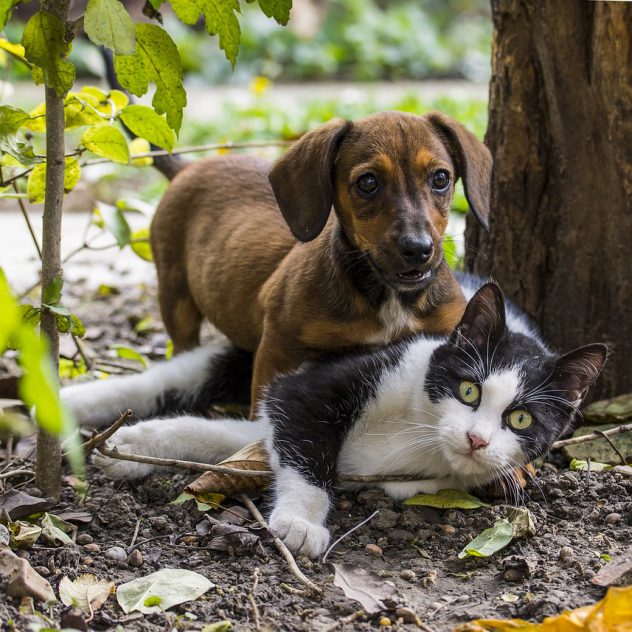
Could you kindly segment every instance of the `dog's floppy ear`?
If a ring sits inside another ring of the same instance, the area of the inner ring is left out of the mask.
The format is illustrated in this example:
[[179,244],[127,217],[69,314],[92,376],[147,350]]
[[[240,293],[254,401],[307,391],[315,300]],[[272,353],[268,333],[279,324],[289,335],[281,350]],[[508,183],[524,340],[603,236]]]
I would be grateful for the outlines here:
[[282,213],[293,235],[301,242],[307,242],[316,238],[322,231],[326,224],[333,202],[333,167],[339,145],[345,135],[352,126],[351,122],[340,119],[334,119],[316,129],[305,134],[280,157],[270,171],[269,178],[273,191]]
[[489,222],[491,183],[493,161],[489,149],[466,128],[455,120],[439,112],[432,112],[425,117],[434,126],[448,148],[457,168],[457,175],[462,178],[466,198],[471,209],[478,220],[484,228],[489,229]]

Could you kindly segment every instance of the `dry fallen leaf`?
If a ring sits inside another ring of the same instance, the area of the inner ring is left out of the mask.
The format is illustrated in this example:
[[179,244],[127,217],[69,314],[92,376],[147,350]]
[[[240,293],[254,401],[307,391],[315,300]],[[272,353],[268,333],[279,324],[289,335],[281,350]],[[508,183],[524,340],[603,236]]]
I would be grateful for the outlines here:
[[540,623],[531,623],[522,619],[500,620],[489,619],[483,620],[477,620],[457,626],[453,632],[603,632],[632,632],[632,586],[623,588],[609,588],[605,598],[595,604],[582,607],[551,617],[547,617]]
[[[262,491],[269,483],[269,477],[264,476],[258,477],[250,477],[209,471],[203,474],[185,488],[185,492],[189,493],[201,502],[205,502],[204,498],[210,493],[230,496],[240,493],[248,493]],[[268,455],[262,442],[257,442],[246,446],[230,457],[218,464],[230,468],[257,471],[269,471]]]
[[59,584],[59,595],[61,600],[65,605],[76,607],[87,613],[93,612],[99,609],[107,600],[109,596],[113,591],[115,586],[114,582],[106,580],[100,580],[90,574],[84,574],[71,581],[68,577],[64,576]]
[[219,523],[212,526],[209,532],[212,538],[208,545],[210,549],[226,551],[230,548],[238,550],[250,549],[256,545],[259,540],[259,536],[250,532],[247,528],[240,526],[227,523]]
[[508,518],[512,526],[514,537],[518,538],[526,536],[534,536],[536,533],[536,528],[535,521],[532,514],[527,508],[517,507],[513,507],[508,510]]
[[630,556],[621,560],[615,560],[602,567],[592,579],[591,582],[594,584],[605,587],[610,586],[617,583],[621,580],[625,580],[629,574],[631,580],[632,578],[632,553]]
[[447,489],[441,489],[435,494],[419,494],[404,501],[404,505],[417,505],[445,509],[473,509],[490,506],[485,503],[474,496],[463,490]]
[[347,564],[340,564],[334,563],[335,572],[334,585],[340,587],[346,596],[360,603],[367,613],[374,614],[388,608],[383,600],[391,598],[395,595],[397,589],[391,584],[386,582],[373,572]]
[[33,514],[42,512],[50,508],[55,504],[53,500],[32,496],[21,491],[15,490],[10,490],[0,496],[0,508],[6,510],[12,520],[17,520]]

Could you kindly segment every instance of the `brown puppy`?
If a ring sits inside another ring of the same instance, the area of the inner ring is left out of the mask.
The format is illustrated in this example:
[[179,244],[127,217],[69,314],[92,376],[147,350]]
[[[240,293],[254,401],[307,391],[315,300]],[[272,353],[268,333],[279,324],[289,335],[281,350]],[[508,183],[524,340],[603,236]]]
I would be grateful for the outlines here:
[[198,345],[201,320],[207,317],[236,347],[255,353],[252,398],[279,373],[293,370],[316,353],[341,351],[390,341],[420,330],[439,333],[450,331],[458,322],[466,305],[460,289],[444,260],[441,247],[457,178],[462,177],[469,205],[482,225],[487,225],[492,160],[488,149],[460,124],[439,112],[421,116],[386,111],[355,122],[334,120],[304,135],[271,168],[267,162],[248,156],[211,157],[190,164],[177,175],[161,201],[152,224],[151,241],[158,273],[160,306],[166,327],[177,353]]

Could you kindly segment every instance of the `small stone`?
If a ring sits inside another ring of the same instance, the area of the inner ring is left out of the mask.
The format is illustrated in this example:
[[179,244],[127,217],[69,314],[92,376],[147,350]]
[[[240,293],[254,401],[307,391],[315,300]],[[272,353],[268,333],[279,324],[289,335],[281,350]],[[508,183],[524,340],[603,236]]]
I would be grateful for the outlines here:
[[115,547],[111,547],[105,551],[105,558],[118,562],[123,562],[127,561],[127,554],[123,548],[118,546],[113,546]]
[[587,580],[591,580],[594,576],[595,578],[596,573],[594,570],[590,569],[584,569],[583,572],[583,578]]
[[91,557],[86,557],[81,560],[82,565],[87,566],[88,566],[94,562],[93,558]]
[[382,627],[387,627],[392,625],[391,619],[387,617],[381,617],[379,620],[379,625]]
[[34,569],[37,573],[45,577],[49,576],[51,574],[50,570],[46,567],[42,566],[38,566],[34,567]]
[[385,537],[380,537],[377,541],[377,545],[383,548],[387,546],[388,544],[388,539]]
[[96,553],[100,552],[101,549],[99,545],[95,543],[88,543],[83,547],[86,552],[92,553]]
[[400,619],[405,623],[414,624],[417,622],[417,615],[412,609],[405,607],[398,607],[395,611],[395,618]]
[[611,513],[606,516],[605,521],[606,524],[612,525],[616,524],[621,521],[622,516],[618,513]]
[[453,525],[445,524],[440,526],[440,528],[443,533],[447,535],[452,535],[456,533],[456,529]]
[[569,546],[563,546],[559,552],[559,559],[564,563],[570,562],[573,558],[574,554],[573,549]]
[[372,555],[377,556],[382,556],[383,552],[382,548],[379,546],[375,544],[367,544],[365,548],[366,552]]
[[353,505],[351,501],[347,499],[343,499],[339,501],[338,505],[338,509],[341,511],[346,512],[350,511]]
[[400,577],[405,580],[407,581],[414,582],[416,579],[416,574],[413,570],[409,569],[405,569],[400,572]]
[[93,543],[93,537],[86,533],[82,533],[76,536],[76,543],[79,545],[85,545]]
[[143,563],[143,558],[142,554],[138,549],[134,549],[129,557],[129,564],[134,567],[140,567]]

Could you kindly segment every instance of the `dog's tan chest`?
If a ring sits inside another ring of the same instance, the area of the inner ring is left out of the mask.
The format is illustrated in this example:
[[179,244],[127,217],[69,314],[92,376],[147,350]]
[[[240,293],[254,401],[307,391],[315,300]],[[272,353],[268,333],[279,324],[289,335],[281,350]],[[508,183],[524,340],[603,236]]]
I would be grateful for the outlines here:
[[366,344],[384,344],[402,337],[411,333],[418,329],[418,324],[411,309],[404,306],[394,293],[391,293],[388,298],[379,309],[377,316],[377,320],[380,328],[366,339]]

